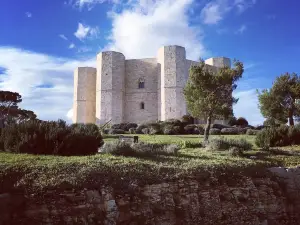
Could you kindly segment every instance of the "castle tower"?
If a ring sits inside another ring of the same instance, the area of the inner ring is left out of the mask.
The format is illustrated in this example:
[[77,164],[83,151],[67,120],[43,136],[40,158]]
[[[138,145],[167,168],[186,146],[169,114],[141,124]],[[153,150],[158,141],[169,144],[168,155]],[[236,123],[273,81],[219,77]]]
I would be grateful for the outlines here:
[[123,122],[124,108],[125,77],[125,56],[121,53],[110,51],[102,52],[97,55],[97,64],[96,99],[96,124],[103,124],[111,120],[111,123],[115,124]]
[[231,60],[229,58],[223,57],[213,57],[215,58],[210,58],[206,60],[205,59],[205,64],[206,64],[216,67],[220,68],[223,67],[227,66],[227,67],[231,68]]
[[96,105],[95,107],[96,99],[96,69],[89,67],[78,67],[74,72],[74,91],[73,114],[73,123],[95,123],[95,117]]
[[185,99],[183,93],[183,89],[186,83],[188,76],[188,72],[186,69],[186,52],[184,47],[176,46],[165,46],[160,48],[158,52],[157,60],[161,67],[161,77],[160,81],[161,85],[160,107],[161,111],[160,116],[161,116],[160,120],[164,120],[177,118],[178,119],[186,114],[186,104]]

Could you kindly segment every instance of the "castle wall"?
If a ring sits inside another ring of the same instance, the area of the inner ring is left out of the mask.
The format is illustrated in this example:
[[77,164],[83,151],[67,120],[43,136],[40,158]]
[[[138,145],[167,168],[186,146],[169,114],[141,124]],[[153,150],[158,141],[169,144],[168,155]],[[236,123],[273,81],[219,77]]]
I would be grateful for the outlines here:
[[73,123],[95,123],[96,99],[96,68],[86,67],[78,67],[74,72],[74,91],[73,114]]
[[[124,122],[130,122],[141,123],[149,121],[153,121],[157,120],[158,116],[158,79],[160,70],[156,58],[151,59],[138,59],[126,60],[125,65],[125,69],[126,73],[125,78],[125,87]],[[144,79],[144,88],[139,88],[139,83],[140,79]],[[142,101],[144,104],[144,109],[141,109],[141,105]]]
[[122,123],[124,118],[124,104],[125,82],[125,56],[121,53],[115,52],[109,51],[111,52],[103,52],[97,55],[97,73],[96,96],[96,119],[98,124],[102,124],[111,120],[111,123]]
[[183,89],[187,80],[188,75],[188,71],[186,69],[186,57],[185,48],[178,46],[166,46],[159,49],[158,54],[158,61],[161,65],[161,120],[171,119],[176,118],[180,118],[186,114],[186,105],[183,93]]
[[[189,76],[189,70],[192,65],[197,65],[199,62],[186,59],[185,47],[175,46],[165,46],[159,49],[156,58],[138,59],[125,60],[125,56],[121,53],[110,51],[98,54],[97,59],[97,69],[85,67],[79,68],[75,71],[74,78],[74,87],[73,122],[82,123],[92,123],[103,124],[109,121],[114,124],[118,123],[127,122],[143,123],[149,121],[173,119],[179,119],[188,113],[185,99],[183,91]],[[223,57],[205,59],[206,67],[216,72],[221,67],[226,66],[230,66],[230,59]],[[145,87],[139,88],[139,79],[143,79]],[[141,103],[144,103],[144,109],[141,108]]]

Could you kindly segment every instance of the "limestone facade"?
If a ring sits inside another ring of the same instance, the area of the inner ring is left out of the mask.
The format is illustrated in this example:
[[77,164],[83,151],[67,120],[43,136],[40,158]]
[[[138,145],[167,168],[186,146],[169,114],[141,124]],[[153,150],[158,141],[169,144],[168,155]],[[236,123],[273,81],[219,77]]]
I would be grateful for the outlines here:
[[[188,114],[185,99],[183,93],[183,89],[187,81],[190,67],[198,62],[186,59],[186,52],[184,47],[178,46],[164,46],[159,49],[156,58],[136,59],[126,59],[122,53],[112,51],[102,52],[97,55],[97,68],[80,67],[75,70],[74,79],[73,123],[92,123],[103,124],[108,121],[114,124],[117,123],[128,122],[141,123],[149,121],[162,120],[180,118],[184,115]],[[223,57],[205,59],[206,66],[214,70],[224,66],[231,66],[230,59]]]

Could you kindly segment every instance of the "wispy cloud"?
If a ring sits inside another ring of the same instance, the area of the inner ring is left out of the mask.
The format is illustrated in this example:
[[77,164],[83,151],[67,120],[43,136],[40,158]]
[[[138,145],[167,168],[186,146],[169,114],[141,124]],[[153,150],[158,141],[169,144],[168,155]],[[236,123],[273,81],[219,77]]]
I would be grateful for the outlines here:
[[256,5],[256,0],[235,0],[234,6],[235,5],[238,11],[238,13],[242,13],[243,12],[249,8],[251,8],[255,3]]
[[75,48],[75,44],[73,43],[72,42],[69,46],[69,49],[71,49]]
[[28,12],[26,12],[25,15],[29,18],[31,18],[32,17],[32,13]]
[[235,34],[242,34],[247,30],[247,26],[243,24],[244,25],[242,25],[237,29],[239,30],[236,30]]
[[91,27],[87,25],[81,24],[83,23],[78,23],[78,27],[75,33],[74,34],[78,39],[82,41],[83,40],[86,38],[97,38],[99,33],[99,29],[96,27]]
[[238,11],[236,12],[241,13],[243,12],[247,9],[253,6],[256,2],[256,0],[233,0],[235,1],[229,0],[215,0],[207,3],[204,7],[201,12],[201,17],[204,24],[217,24],[224,19],[227,14],[232,11]]
[[59,37],[67,41],[68,41],[68,39],[64,34],[60,34]]
[[33,52],[11,47],[0,47],[0,67],[5,69],[0,77],[0,89],[19,92],[23,96],[23,101],[21,107],[32,110],[37,113],[38,117],[45,120],[57,120],[58,118],[67,119],[66,115],[68,111],[72,106],[73,98],[73,72],[76,67],[81,66],[95,66],[96,62],[94,57],[89,57],[85,60],[77,60],[65,58],[59,58],[48,55]]

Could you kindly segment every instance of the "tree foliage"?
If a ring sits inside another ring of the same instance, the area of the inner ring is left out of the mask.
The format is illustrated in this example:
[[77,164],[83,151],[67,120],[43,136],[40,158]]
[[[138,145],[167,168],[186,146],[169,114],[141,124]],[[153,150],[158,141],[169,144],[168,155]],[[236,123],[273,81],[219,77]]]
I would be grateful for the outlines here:
[[300,78],[297,74],[293,73],[286,73],[276,78],[273,85],[270,89],[265,89],[261,91],[263,92],[258,92],[259,103],[259,107],[262,114],[265,118],[272,118],[276,120],[281,123],[286,123],[289,121],[289,125],[294,125],[294,119],[300,116],[300,104],[297,104],[295,100],[300,99]]
[[236,103],[239,100],[232,96],[232,91],[236,89],[237,85],[234,83],[241,78],[244,70],[243,63],[236,61],[233,62],[234,68],[225,67],[221,68],[217,71],[213,71],[206,67],[204,62],[202,59],[199,64],[191,67],[188,81],[184,89],[184,93],[187,104],[188,110],[194,118],[206,118],[207,124],[205,131],[205,140],[207,143],[208,139],[209,131],[212,120],[220,117],[227,118],[233,114],[232,109],[232,105]]
[[18,104],[22,102],[22,97],[19,93],[15,92],[5,91],[0,91],[0,119],[1,123],[0,124],[2,127],[7,124],[14,123],[18,123],[29,120],[34,119],[36,119],[36,116],[34,112],[29,110],[25,110],[18,107]]

